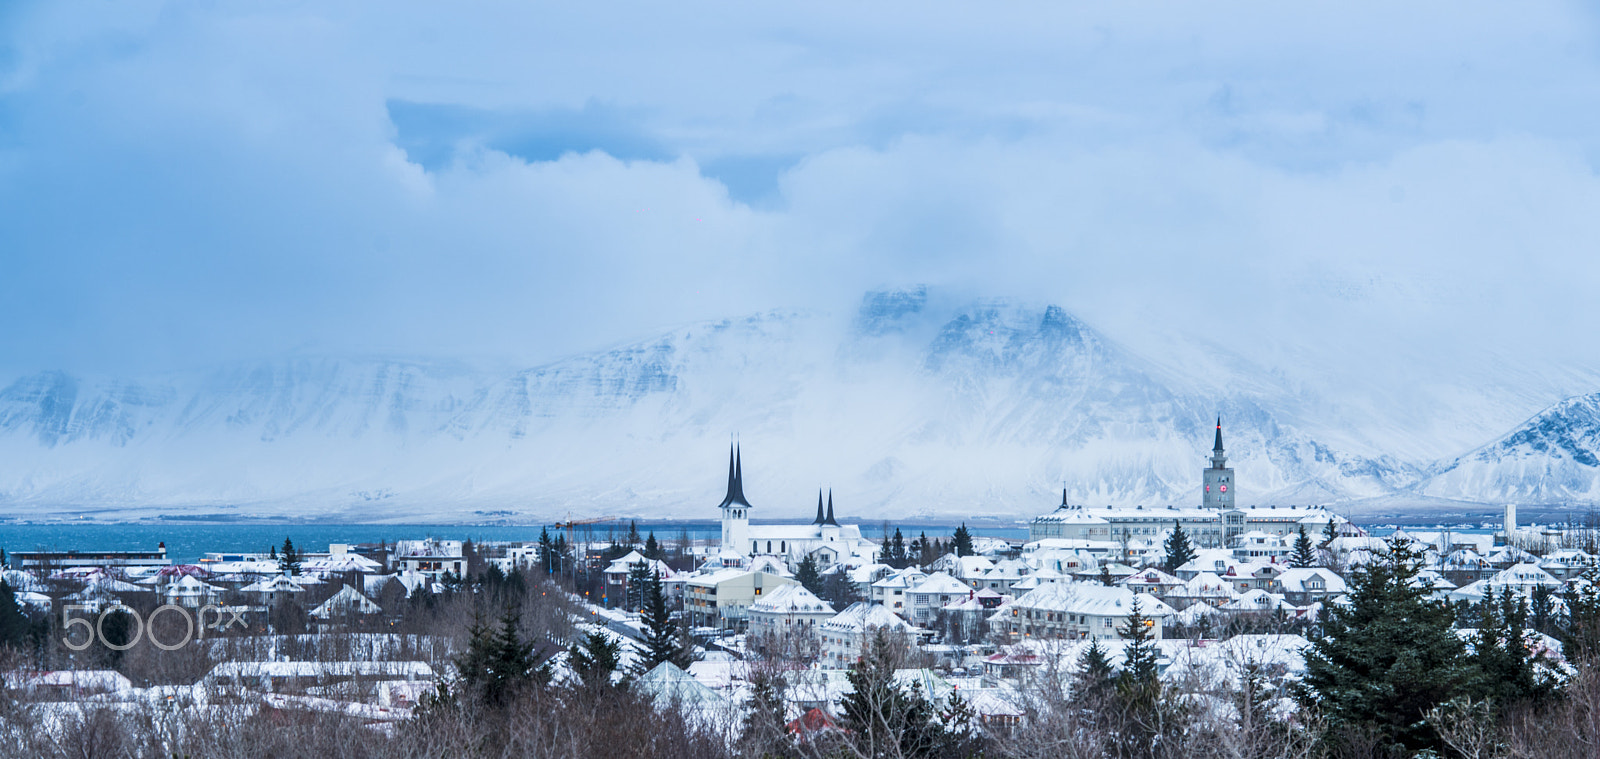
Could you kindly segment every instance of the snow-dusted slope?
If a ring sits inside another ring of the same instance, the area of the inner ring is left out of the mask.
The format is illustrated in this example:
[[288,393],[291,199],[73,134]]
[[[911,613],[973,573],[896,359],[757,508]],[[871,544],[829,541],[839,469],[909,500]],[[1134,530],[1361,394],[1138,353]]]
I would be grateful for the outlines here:
[[[1238,357],[1219,356],[1201,376],[1133,354],[1062,308],[996,300],[963,302],[918,289],[868,294],[850,318],[783,312],[683,327],[644,341],[523,370],[386,359],[299,358],[224,367],[210,373],[134,380],[81,378],[54,372],[22,377],[0,391],[0,503],[13,512],[310,514],[332,518],[406,520],[473,518],[475,512],[512,512],[528,520],[573,513],[709,517],[725,473],[720,470],[730,433],[742,436],[750,493],[761,517],[807,517],[816,487],[833,487],[843,516],[1027,515],[1051,508],[1064,486],[1076,501],[1094,503],[1195,503],[1215,416],[1222,414],[1243,502],[1307,503],[1408,493],[1427,463],[1341,449],[1311,409],[1323,406]],[[1469,478],[1449,496],[1478,500]],[[1447,471],[1428,483],[1430,493],[1450,482]],[[1565,486],[1580,493],[1581,470]],[[1592,436],[1572,443],[1593,450]]]
[[1554,504],[1575,502],[1600,503],[1600,393],[1567,399],[1538,414],[1503,437],[1458,458],[1442,463],[1435,474],[1420,486],[1424,494],[1437,497],[1515,503]]

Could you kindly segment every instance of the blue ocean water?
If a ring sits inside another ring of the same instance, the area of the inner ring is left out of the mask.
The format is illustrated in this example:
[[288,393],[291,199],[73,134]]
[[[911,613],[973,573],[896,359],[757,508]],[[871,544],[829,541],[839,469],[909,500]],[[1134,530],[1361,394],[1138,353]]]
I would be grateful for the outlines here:
[[[332,543],[372,543],[429,537],[490,542],[501,541],[537,541],[541,526],[469,525],[319,524],[136,524],[0,524],[0,547],[9,552],[20,550],[154,550],[158,543],[165,542],[169,557],[176,563],[193,563],[209,552],[265,552],[290,538],[301,551],[322,552]],[[655,533],[659,540],[674,541],[685,530],[695,542],[721,538],[718,522],[685,522],[679,523],[639,525],[641,534]],[[606,541],[613,532],[624,535],[628,524],[579,527],[578,540]],[[1025,540],[1027,528],[971,528],[973,535]],[[915,525],[901,528],[908,539],[925,532],[931,537],[950,535],[955,525]],[[862,525],[863,535],[875,540],[879,538],[879,525]]]

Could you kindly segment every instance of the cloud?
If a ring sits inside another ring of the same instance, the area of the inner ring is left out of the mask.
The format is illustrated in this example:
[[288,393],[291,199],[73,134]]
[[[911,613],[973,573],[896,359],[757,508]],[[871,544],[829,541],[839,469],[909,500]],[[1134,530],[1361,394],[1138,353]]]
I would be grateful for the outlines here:
[[1593,365],[1597,339],[1573,326],[1592,322],[1600,92],[1594,19],[1580,4],[1314,4],[1265,9],[1249,4],[961,5],[820,3],[802,6],[477,4],[144,3],[90,11],[63,3],[20,4],[5,11],[0,58],[0,322],[11,325],[4,365],[140,371],[301,349],[503,356],[533,362],[645,334],[668,325],[777,307],[848,309],[866,287],[917,282],[1063,303],[1135,345],[1158,352],[1157,330],[1189,330],[1291,373],[1399,388],[1464,370],[1486,358]]

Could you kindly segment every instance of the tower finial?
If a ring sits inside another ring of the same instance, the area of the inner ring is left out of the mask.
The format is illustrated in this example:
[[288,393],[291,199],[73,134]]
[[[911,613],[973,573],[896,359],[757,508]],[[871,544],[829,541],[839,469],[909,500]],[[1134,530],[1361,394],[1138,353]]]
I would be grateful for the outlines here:
[[824,523],[824,515],[823,492],[819,487],[817,512],[813,524],[820,525]]
[[827,525],[838,526],[834,516],[833,500],[831,487],[828,492],[827,512],[824,522]]
[[1220,415],[1217,419],[1214,451],[1218,452],[1223,451],[1222,432],[1222,427],[1220,421]]

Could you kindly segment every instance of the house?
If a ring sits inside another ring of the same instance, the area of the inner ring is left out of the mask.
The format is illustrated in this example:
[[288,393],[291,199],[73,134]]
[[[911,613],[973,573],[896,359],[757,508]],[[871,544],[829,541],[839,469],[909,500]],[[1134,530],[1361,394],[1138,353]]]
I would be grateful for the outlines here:
[[1279,573],[1275,581],[1277,591],[1282,593],[1288,602],[1299,606],[1303,606],[1347,593],[1348,588],[1344,579],[1327,568],[1289,568]]
[[957,556],[953,554],[946,554],[933,562],[928,568],[930,572],[943,572],[970,584],[974,582],[986,572],[996,566],[994,562],[984,556]]
[[305,591],[305,581],[300,578],[296,578],[285,575],[276,575],[239,588],[241,593],[254,594],[261,604],[270,606],[280,601],[290,599]]
[[1124,587],[1081,582],[1042,586],[1000,606],[989,619],[993,631],[1012,640],[1028,638],[1079,639],[1121,639],[1121,631],[1136,608],[1145,616],[1157,640],[1161,637],[1163,619],[1177,612],[1162,601],[1148,594],[1136,594]]
[[462,541],[429,538],[420,540],[397,540],[391,555],[398,570],[423,573],[435,579],[447,572],[460,578],[467,570]]
[[1119,584],[1136,593],[1146,593],[1153,594],[1159,597],[1165,597],[1166,593],[1174,589],[1185,586],[1185,582],[1177,577],[1166,573],[1155,567],[1149,567],[1125,578]]
[[1180,587],[1168,589],[1162,599],[1178,610],[1185,610],[1198,604],[1216,607],[1236,599],[1239,594],[1228,581],[1211,572],[1202,572],[1187,581]]
[[1531,563],[1519,563],[1499,572],[1487,579],[1471,583],[1447,594],[1451,601],[1465,601],[1476,603],[1483,600],[1489,592],[1502,593],[1508,590],[1520,597],[1525,599],[1529,598],[1536,589],[1543,588],[1552,591],[1559,591],[1564,584],[1535,564]]
[[190,574],[183,574],[173,581],[167,583],[160,591],[165,603],[186,608],[199,608],[208,604],[220,597],[222,589],[203,582]]
[[381,609],[377,604],[346,584],[335,594],[310,612],[310,616],[320,620],[348,619],[359,616],[367,616],[380,613]]
[[858,602],[818,626],[822,639],[822,666],[843,669],[848,668],[860,655],[867,640],[879,630],[898,638],[907,646],[913,645],[919,631],[900,617],[881,605],[865,602]]
[[780,587],[798,584],[795,580],[770,573],[740,569],[723,569],[711,573],[692,577],[685,581],[685,610],[694,626],[719,628],[737,631],[744,631],[748,624],[747,609],[764,594]]
[[780,586],[750,604],[746,611],[748,622],[747,639],[761,646],[766,638],[787,638],[808,641],[817,639],[816,626],[838,613],[831,606],[800,584]]
[[975,591],[959,580],[943,572],[937,572],[924,578],[916,586],[905,590],[905,606],[902,615],[915,625],[925,627],[934,622],[940,609],[951,602],[963,600],[973,595]]
[[884,607],[901,616],[906,616],[905,592],[929,576],[917,568],[909,567],[894,572],[875,582],[870,587],[870,601]]
[[626,606],[628,597],[628,578],[636,567],[642,567],[646,574],[654,574],[665,580],[670,580],[678,574],[663,561],[646,559],[640,552],[634,550],[614,561],[602,572],[605,584],[604,598],[606,606],[611,607]]
[[1291,551],[1291,541],[1282,535],[1256,530],[1241,534],[1233,540],[1233,557],[1240,561],[1283,561]]
[[975,589],[988,589],[1003,594],[1010,593],[1014,585],[1024,579],[1031,572],[1031,567],[1019,559],[1002,559],[976,578],[970,578],[970,582]]

